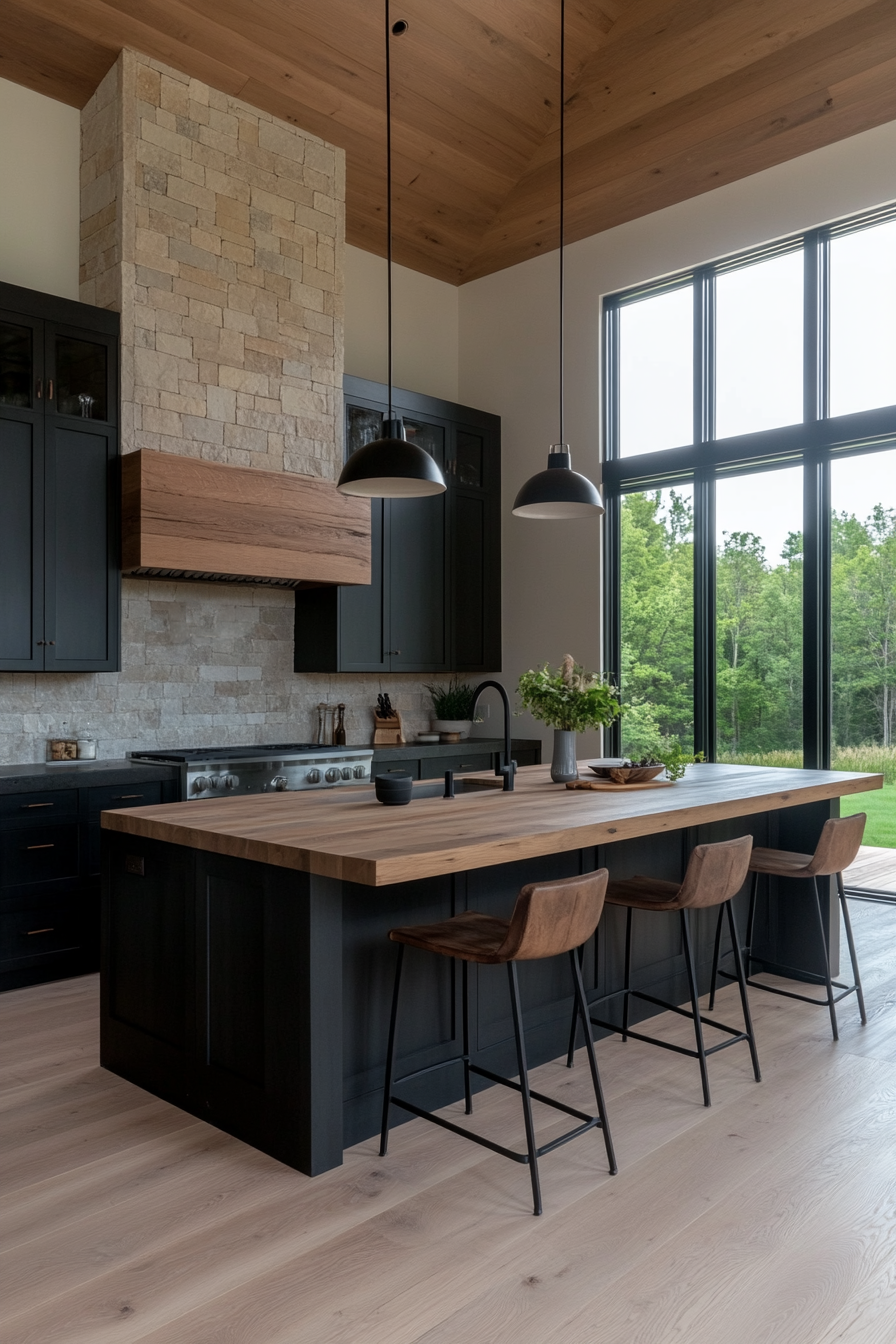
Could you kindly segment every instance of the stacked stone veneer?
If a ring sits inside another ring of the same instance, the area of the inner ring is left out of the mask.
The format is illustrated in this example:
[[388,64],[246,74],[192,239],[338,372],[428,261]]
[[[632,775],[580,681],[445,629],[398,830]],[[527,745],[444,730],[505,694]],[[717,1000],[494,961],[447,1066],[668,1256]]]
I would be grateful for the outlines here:
[[228,95],[130,51],[123,52],[82,113],[81,298],[122,312],[122,449],[158,449],[241,465],[334,477],[343,361],[342,290],[344,231],[344,154],[335,148]]
[[[122,313],[122,452],[146,447],[228,463],[335,478],[341,453],[342,314],[344,157],[341,151],[234,98],[133,52],[124,51],[82,112],[81,299]],[[92,727],[103,758],[140,748],[309,739],[315,730],[318,701],[346,701],[349,741],[368,741],[377,690],[389,689],[411,732],[428,725],[428,699],[415,677],[307,677],[293,674],[293,595],[257,588],[123,579],[123,665],[120,674],[0,674],[0,762],[43,761],[46,738],[62,729]]]

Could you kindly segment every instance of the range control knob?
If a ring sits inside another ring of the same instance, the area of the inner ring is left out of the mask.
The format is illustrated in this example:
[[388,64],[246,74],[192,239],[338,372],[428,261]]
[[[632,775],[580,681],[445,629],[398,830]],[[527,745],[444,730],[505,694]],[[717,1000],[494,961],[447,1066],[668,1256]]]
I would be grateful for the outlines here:
[[208,789],[213,790],[220,788],[222,784],[221,778],[216,775],[208,777]]
[[354,767],[353,774],[356,779],[363,779],[366,775],[366,767],[359,765]]
[[273,787],[277,791],[287,791],[288,783],[286,776],[275,776],[271,782]]
[[203,776],[198,776],[194,779],[192,787],[194,792],[205,792],[209,787],[209,781],[207,777]]
[[319,769],[313,768],[308,771],[306,778],[306,781],[311,784],[318,784],[321,780],[321,774]]
[[352,778],[352,770],[350,766],[346,766],[341,768],[341,776],[344,780],[348,780]]
[[225,775],[223,779],[224,786],[228,789],[235,789],[239,784],[239,777],[234,774],[230,773]]
[[338,768],[334,767],[330,767],[326,771],[325,777],[327,782],[333,783],[339,780],[340,776],[340,772]]

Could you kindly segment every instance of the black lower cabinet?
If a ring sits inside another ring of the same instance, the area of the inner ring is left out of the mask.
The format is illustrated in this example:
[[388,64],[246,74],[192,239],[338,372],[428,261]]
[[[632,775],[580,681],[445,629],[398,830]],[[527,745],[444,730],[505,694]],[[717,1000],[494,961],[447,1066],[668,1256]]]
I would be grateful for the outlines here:
[[[442,778],[447,769],[457,773],[484,772],[494,770],[498,763],[498,755],[503,752],[503,739],[472,738],[457,744],[407,744],[399,747],[375,748],[372,766],[372,777],[393,772],[410,773],[415,780]],[[519,767],[541,764],[541,742],[536,739],[514,739],[512,743],[512,754]]]
[[176,784],[161,778],[122,784],[63,788],[0,795],[0,991],[96,971],[100,961],[100,811],[174,801]]

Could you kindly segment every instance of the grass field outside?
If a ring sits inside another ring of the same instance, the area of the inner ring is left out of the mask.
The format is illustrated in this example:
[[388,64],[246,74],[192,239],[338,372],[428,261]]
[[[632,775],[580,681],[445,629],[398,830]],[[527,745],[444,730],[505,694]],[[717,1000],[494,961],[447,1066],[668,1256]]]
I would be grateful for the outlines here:
[[[857,812],[865,812],[868,818],[863,841],[868,846],[896,848],[896,748],[868,746],[834,749],[831,767],[835,770],[880,773],[884,775],[884,789],[866,792],[841,799],[841,815],[851,815]],[[797,751],[777,751],[765,753],[728,755],[719,758],[728,763],[796,768],[802,767],[802,754]]]

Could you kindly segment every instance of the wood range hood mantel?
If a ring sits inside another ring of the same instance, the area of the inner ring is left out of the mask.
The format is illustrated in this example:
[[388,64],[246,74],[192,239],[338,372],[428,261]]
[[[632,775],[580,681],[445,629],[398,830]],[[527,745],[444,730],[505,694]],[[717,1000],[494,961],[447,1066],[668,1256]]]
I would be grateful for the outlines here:
[[259,582],[294,588],[300,584],[369,584],[371,580],[371,530],[369,501],[340,495],[333,483],[309,476],[232,466],[144,449],[122,457],[122,568],[125,573],[164,578],[180,577],[228,582]]

